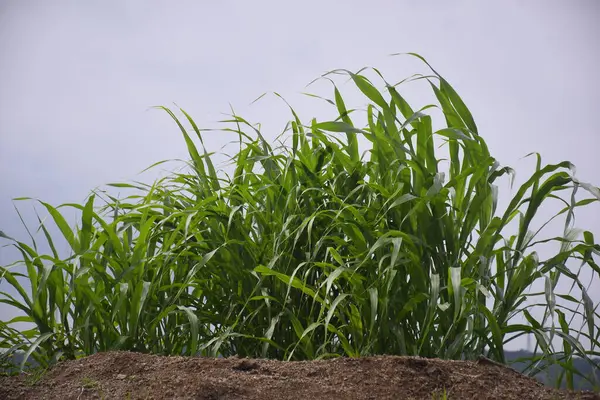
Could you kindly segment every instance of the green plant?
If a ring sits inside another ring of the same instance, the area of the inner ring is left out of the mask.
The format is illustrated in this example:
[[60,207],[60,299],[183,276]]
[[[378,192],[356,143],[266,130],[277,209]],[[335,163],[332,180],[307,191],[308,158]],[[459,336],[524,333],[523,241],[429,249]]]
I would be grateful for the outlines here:
[[441,393],[436,391],[436,392],[433,393],[432,396],[434,400],[446,400],[448,399],[446,390],[445,387]]
[[[191,157],[187,170],[176,172],[149,185],[140,183],[110,185],[134,192],[123,200],[102,192],[92,194],[84,205],[66,204],[56,208],[40,200],[73,252],[62,258],[41,218],[40,227],[53,254],[39,254],[34,237],[32,246],[5,236],[22,254],[26,275],[12,265],[0,268],[1,279],[18,291],[21,301],[4,292],[0,301],[21,310],[25,316],[1,324],[2,347],[21,346],[41,364],[114,349],[170,354],[235,355],[293,360],[383,354],[472,359],[486,352],[490,358],[504,363],[504,344],[530,333],[544,352],[535,360],[562,364],[572,385],[574,355],[592,362],[598,345],[597,311],[578,275],[567,266],[575,262],[600,274],[593,257],[600,249],[590,231],[579,237],[573,227],[574,210],[599,200],[599,189],[571,176],[571,162],[543,165],[538,154],[535,172],[516,192],[505,210],[497,212],[498,179],[513,171],[500,165],[490,154],[467,107],[448,82],[433,70],[433,75],[412,77],[429,84],[438,103],[414,111],[396,87],[386,82],[387,95],[379,91],[363,74],[340,70],[325,75],[346,74],[369,102],[364,129],[352,122],[358,111],[347,107],[335,82],[333,104],[338,115],[334,120],[304,125],[291,107],[291,145],[272,146],[250,122],[233,114],[222,131],[237,134],[240,149],[232,159],[232,176],[216,169],[203,142],[203,133],[183,109],[184,123],[169,109],[161,107],[179,126]],[[552,219],[564,218],[564,236],[538,239],[532,223],[541,205],[553,200],[565,205]],[[81,210],[81,227],[71,228],[59,210],[62,206]],[[540,261],[533,247],[541,243],[557,243],[560,248],[551,258]],[[558,281],[570,281],[582,296],[554,292]],[[544,310],[542,319],[535,319],[526,298],[539,298]],[[432,117],[424,111],[441,110],[445,127],[434,130]],[[20,333],[9,326],[17,322],[33,322],[34,328]],[[528,293],[535,281],[545,280],[545,292]],[[568,317],[580,316],[586,324],[578,330]],[[594,196],[577,201],[574,196],[582,188]],[[108,203],[102,208],[94,207],[97,195]],[[369,144],[366,152],[360,153],[359,139]],[[582,336],[592,345],[586,350],[579,340]],[[562,351],[556,350],[555,337],[561,338]],[[516,316],[524,317],[528,324],[513,321]],[[24,279],[31,286],[29,293],[21,283]],[[517,224],[515,234],[509,233],[511,223]],[[564,192],[572,194],[567,201],[559,195]],[[444,140],[444,152],[435,145]],[[190,131],[197,135],[198,147]]]
[[80,393],[77,399],[81,398],[81,397],[86,390],[97,392],[101,399],[105,398],[101,384],[97,381],[88,377],[85,377],[81,379],[81,384]]
[[95,389],[99,387],[100,385],[97,381],[88,377],[85,377],[81,379],[81,384],[82,388],[87,389]]
[[39,367],[32,368],[25,372],[26,376],[26,384],[30,386],[36,385],[44,376],[48,371],[48,367],[37,366]]

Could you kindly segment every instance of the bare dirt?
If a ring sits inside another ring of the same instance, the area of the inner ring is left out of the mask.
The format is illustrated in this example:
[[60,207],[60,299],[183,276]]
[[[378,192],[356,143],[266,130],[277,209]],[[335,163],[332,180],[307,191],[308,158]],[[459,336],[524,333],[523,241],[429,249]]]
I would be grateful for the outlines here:
[[48,371],[36,381],[34,376],[25,374],[0,377],[0,399],[196,399],[200,400],[253,399],[429,399],[453,399],[599,399],[600,395],[589,392],[568,392],[550,388],[507,367],[482,359],[478,361],[452,361],[411,357],[381,356],[356,359],[344,358],[330,360],[285,362],[272,360],[229,358],[170,357],[128,352],[100,353],[74,361],[63,361]]

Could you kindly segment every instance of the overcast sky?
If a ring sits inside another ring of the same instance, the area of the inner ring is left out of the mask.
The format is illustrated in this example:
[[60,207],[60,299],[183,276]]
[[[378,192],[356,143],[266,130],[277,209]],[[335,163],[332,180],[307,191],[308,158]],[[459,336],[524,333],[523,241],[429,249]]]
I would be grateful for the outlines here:
[[[265,136],[272,139],[282,131],[289,115],[283,103],[270,96],[251,106],[251,102],[266,91],[278,91],[299,111],[304,121],[335,115],[326,103],[301,95],[309,81],[334,68],[358,69],[365,66],[380,67],[389,81],[396,82],[415,73],[428,73],[424,65],[408,57],[388,57],[393,52],[416,52],[424,56],[455,88],[472,111],[482,135],[501,164],[516,167],[518,177],[527,178],[534,166],[533,159],[520,160],[529,152],[539,151],[545,162],[573,161],[580,179],[600,186],[598,171],[600,83],[597,74],[600,57],[600,1],[550,1],[242,1],[0,1],[0,231],[27,241],[11,199],[22,196],[36,197],[54,204],[83,201],[91,189],[110,182],[140,179],[150,183],[154,175],[136,176],[146,167],[162,159],[188,158],[179,130],[166,114],[148,107],[176,103],[190,113],[201,127],[215,127],[231,104],[239,114],[254,122],[263,122]],[[600,239],[600,207],[596,204],[578,214],[576,226],[593,231]],[[407,88],[416,108],[432,101],[426,85]],[[215,133],[205,139],[210,151],[236,138],[228,133]],[[14,260],[14,252],[0,248],[0,265]],[[33,222],[32,203],[17,203],[28,219]],[[318,84],[313,92],[330,97],[330,86]],[[0,309],[1,320],[11,312]]]

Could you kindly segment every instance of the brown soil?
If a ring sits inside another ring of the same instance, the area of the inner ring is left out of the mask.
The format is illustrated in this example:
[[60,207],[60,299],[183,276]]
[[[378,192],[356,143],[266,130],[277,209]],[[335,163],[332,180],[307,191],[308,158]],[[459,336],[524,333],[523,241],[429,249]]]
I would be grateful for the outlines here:
[[287,362],[268,360],[231,358],[221,359],[190,357],[168,357],[128,352],[111,352],[96,354],[79,360],[62,362],[50,370],[33,384],[31,374],[0,378],[0,399],[218,399],[311,399],[443,399],[444,390],[448,399],[600,399],[600,395],[589,392],[569,392],[552,389],[511,369],[483,359],[476,361],[450,361],[409,357],[381,356],[356,359],[346,358],[319,361]]

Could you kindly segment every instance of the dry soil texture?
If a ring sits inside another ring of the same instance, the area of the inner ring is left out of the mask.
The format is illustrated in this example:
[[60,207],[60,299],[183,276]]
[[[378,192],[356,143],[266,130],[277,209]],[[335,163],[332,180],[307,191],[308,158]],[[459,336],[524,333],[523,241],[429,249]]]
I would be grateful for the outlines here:
[[410,357],[382,356],[356,359],[344,358],[330,360],[297,362],[285,362],[270,360],[230,358],[220,359],[189,357],[168,357],[128,352],[100,353],[74,361],[64,361],[48,371],[34,384],[32,376],[24,375],[0,378],[0,399],[249,399],[310,399],[443,399],[444,391],[448,399],[600,399],[599,395],[588,392],[569,392],[552,389],[509,368],[485,361],[451,361]]

